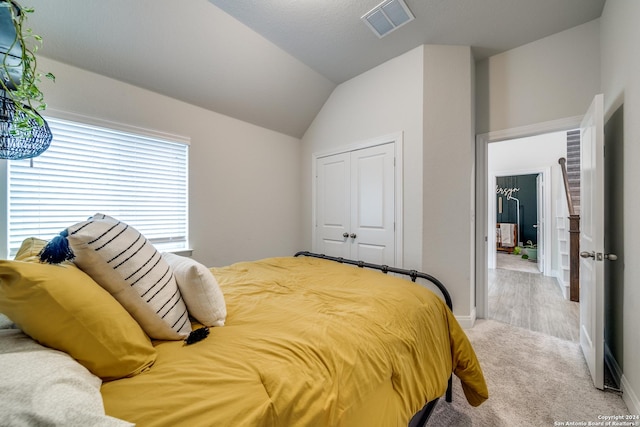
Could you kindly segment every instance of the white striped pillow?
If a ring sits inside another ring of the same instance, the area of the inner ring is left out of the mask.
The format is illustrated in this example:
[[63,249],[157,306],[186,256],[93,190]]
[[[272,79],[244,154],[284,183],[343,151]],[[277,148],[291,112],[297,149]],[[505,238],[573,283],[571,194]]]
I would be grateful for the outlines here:
[[142,234],[132,227],[107,215],[97,213],[86,221],[79,223],[67,228],[69,245],[75,255],[74,263],[114,296],[141,326],[148,336],[155,339],[172,340],[184,339],[192,330],[186,306],[183,300],[170,267],[155,248]]

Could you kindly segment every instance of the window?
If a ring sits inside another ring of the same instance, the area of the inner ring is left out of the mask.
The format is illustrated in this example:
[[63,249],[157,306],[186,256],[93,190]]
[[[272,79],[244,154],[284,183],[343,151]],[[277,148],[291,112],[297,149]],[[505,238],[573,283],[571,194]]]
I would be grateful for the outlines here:
[[126,222],[140,231],[160,250],[186,249],[188,232],[188,177],[187,173],[188,155],[188,144],[139,134],[52,118],[46,118],[54,137],[49,149],[38,158],[6,162],[7,192],[8,204],[6,214],[0,212],[7,220],[6,248],[0,248],[6,258],[14,255],[24,239],[31,236],[50,239],[70,225],[85,220],[96,212],[104,213]]

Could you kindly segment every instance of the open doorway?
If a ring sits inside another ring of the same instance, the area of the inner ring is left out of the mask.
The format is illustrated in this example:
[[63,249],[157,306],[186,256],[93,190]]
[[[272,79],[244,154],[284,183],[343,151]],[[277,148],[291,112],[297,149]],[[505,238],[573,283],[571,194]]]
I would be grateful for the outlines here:
[[[542,172],[536,173],[495,176],[496,217],[495,221],[496,239],[495,268],[535,273],[544,273],[544,258],[548,251],[544,246],[550,243],[544,239],[546,216],[543,212],[545,206],[544,175],[549,173]],[[492,157],[490,145],[490,158]]]
[[[520,139],[558,132],[565,132],[579,127],[583,116],[576,116],[537,124],[476,135],[476,207],[475,211],[476,223],[476,275],[477,280],[476,291],[476,300],[477,318],[487,318],[488,296],[488,268],[491,255],[491,250],[495,250],[495,229],[490,230],[489,225],[490,209],[495,209],[493,203],[488,203],[489,195],[495,191],[495,183],[490,182],[488,150],[490,145],[504,141]],[[521,168],[514,163],[523,156],[513,156],[508,160],[510,164],[509,169],[516,170]],[[551,178],[554,183],[559,184],[561,179]],[[555,218],[558,214],[552,210],[552,214]],[[537,153],[541,152],[540,148]]]
[[[488,135],[478,136],[478,181],[483,186],[477,197],[483,197],[482,204],[477,206],[478,221],[482,221],[484,243],[479,251],[477,276],[481,279],[477,288],[478,317],[490,318],[574,341],[578,339],[579,311],[577,305],[564,297],[565,278],[563,267],[569,263],[563,261],[564,242],[560,238],[568,233],[567,214],[562,172],[558,160],[567,155],[567,131],[575,127],[569,124],[563,129],[551,129],[545,132],[544,125],[538,133],[532,127],[519,134],[517,130],[497,136]],[[535,267],[528,272],[498,269],[497,258],[505,252],[512,262],[526,254],[525,262]],[[500,232],[509,232],[509,228],[499,231],[503,223],[512,224],[516,231],[513,235],[513,249],[499,250]],[[523,202],[521,177],[533,181],[525,185],[533,187],[533,201]],[[529,261],[530,255],[524,251],[526,245],[536,249],[536,263]],[[557,318],[558,313],[566,313],[566,329],[560,331],[565,320]],[[547,294],[556,295],[552,303]],[[544,306],[534,306],[539,301],[544,301]],[[524,213],[525,204],[529,205],[528,213]],[[502,288],[506,282],[509,287]]]
[[[558,228],[562,226],[560,219],[566,216],[563,210],[563,183],[558,159],[566,156],[566,132],[554,132],[527,137],[510,139],[487,144],[487,229],[495,232],[489,234],[487,268],[496,268],[496,255],[505,252],[515,256],[523,256],[528,260],[535,260],[537,270],[546,276],[561,277],[560,268],[558,237]],[[500,238],[507,224],[513,224],[515,242],[510,242],[506,248],[500,244]]]

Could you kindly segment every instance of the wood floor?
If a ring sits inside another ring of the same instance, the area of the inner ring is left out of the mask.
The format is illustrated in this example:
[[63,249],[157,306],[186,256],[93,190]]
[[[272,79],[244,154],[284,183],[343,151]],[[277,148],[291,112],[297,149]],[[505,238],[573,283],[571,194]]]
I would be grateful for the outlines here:
[[[498,260],[496,269],[489,269],[489,279],[488,288],[489,298],[488,317],[498,321],[571,341],[579,342],[579,304],[565,299],[562,294],[555,278],[546,277],[541,274],[509,269],[518,267],[501,264]],[[526,270],[527,266],[523,264],[521,270]]]

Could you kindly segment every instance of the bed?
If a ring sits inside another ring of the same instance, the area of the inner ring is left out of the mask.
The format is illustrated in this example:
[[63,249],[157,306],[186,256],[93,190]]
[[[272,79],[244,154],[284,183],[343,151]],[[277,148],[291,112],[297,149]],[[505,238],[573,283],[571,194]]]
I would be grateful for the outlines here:
[[[224,297],[226,312],[224,326],[208,328],[209,334],[202,340],[189,345],[182,340],[149,340],[154,357],[142,350],[142,362],[117,374],[95,372],[86,359],[68,350],[74,363],[88,367],[90,377],[100,377],[98,396],[103,405],[102,422],[92,421],[92,425],[189,426],[384,426],[424,425],[435,402],[450,389],[452,372],[459,378],[468,403],[476,407],[488,397],[485,380],[471,345],[443,298],[451,300],[443,287],[444,297],[439,297],[425,286],[395,276],[405,274],[413,281],[424,279],[440,287],[438,280],[426,274],[303,252],[291,257],[278,257],[208,269],[215,278]],[[19,283],[5,271],[30,261],[0,261],[0,309],[14,321],[21,315],[11,309],[14,298],[6,289]],[[0,410],[16,411],[5,398],[13,391],[0,384],[5,407]],[[114,324],[124,315],[109,315],[110,329],[129,331]],[[191,330],[199,330],[203,324],[191,318]],[[13,327],[21,327],[28,322],[20,318]],[[37,410],[35,403],[25,413]]]

